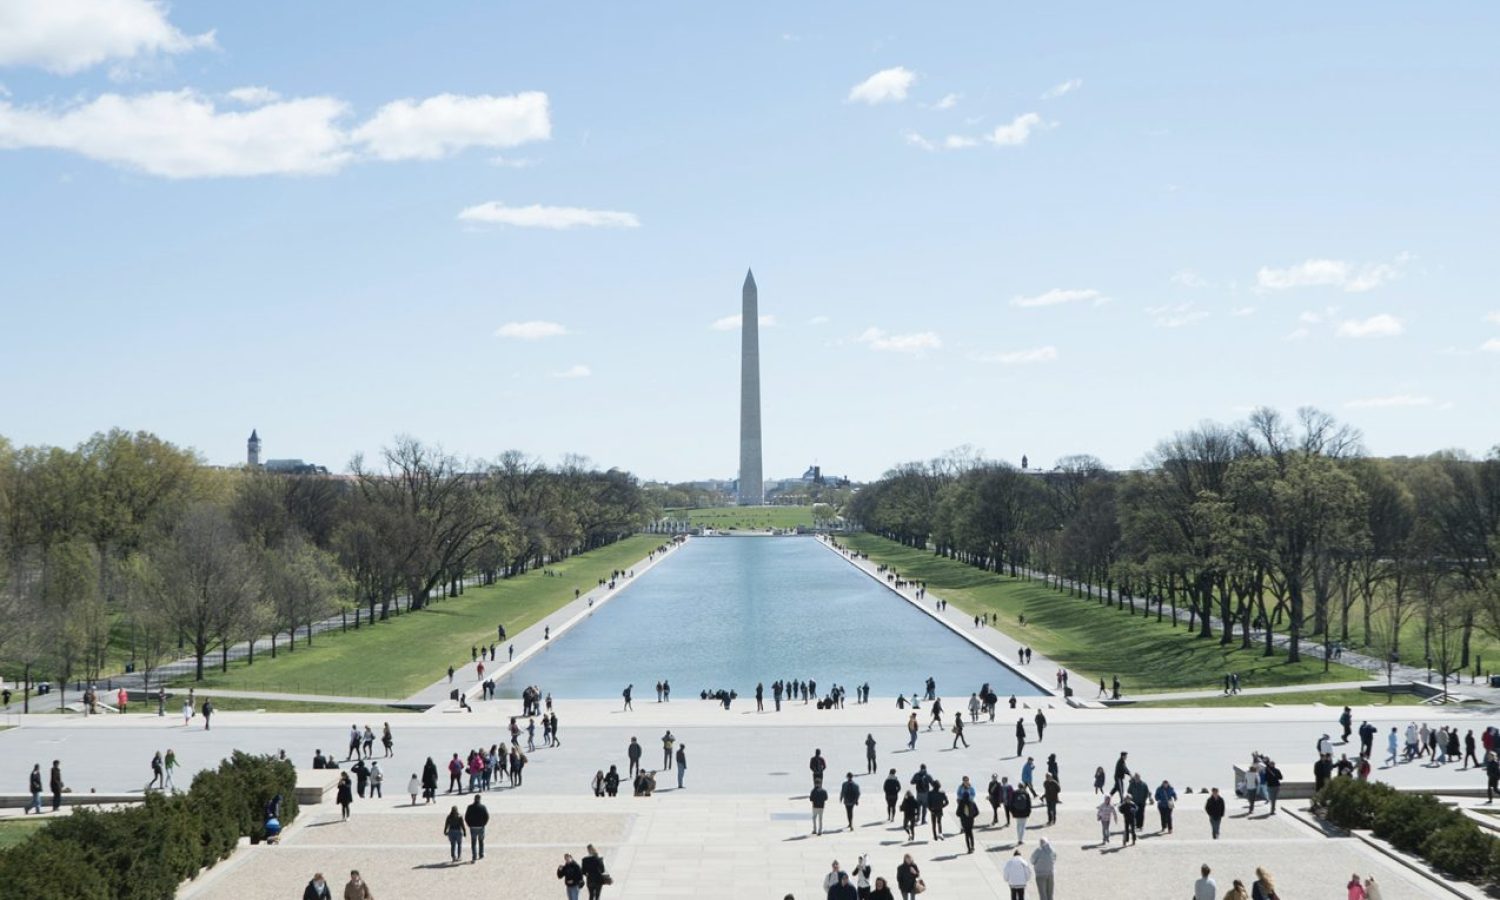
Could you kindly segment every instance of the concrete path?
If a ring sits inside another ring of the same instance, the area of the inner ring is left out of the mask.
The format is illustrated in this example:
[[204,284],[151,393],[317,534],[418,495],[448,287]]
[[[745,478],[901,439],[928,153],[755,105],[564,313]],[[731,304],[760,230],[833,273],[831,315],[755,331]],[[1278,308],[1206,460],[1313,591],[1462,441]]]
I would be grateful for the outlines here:
[[[543,648],[551,637],[557,637],[587,617],[597,608],[617,596],[679,546],[664,538],[665,551],[655,550],[633,565],[625,568],[626,575],[617,580],[613,589],[604,584],[582,594],[576,599],[554,611],[523,631],[512,635],[496,646],[496,660],[483,660],[484,671],[481,677],[478,661],[456,668],[451,680],[445,673],[438,681],[405,699],[402,704],[428,706],[431,713],[455,712],[459,705],[450,699],[450,692],[457,687],[473,704],[481,693],[483,681],[489,678],[500,679],[514,670]],[[514,658],[510,656],[509,649],[514,647]]]

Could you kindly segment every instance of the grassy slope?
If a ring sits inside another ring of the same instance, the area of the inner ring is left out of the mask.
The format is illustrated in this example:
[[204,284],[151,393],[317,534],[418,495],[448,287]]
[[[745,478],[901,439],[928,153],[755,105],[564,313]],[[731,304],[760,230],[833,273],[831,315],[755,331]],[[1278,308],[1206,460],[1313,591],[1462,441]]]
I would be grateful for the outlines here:
[[[220,711],[263,711],[269,713],[372,713],[382,715],[400,715],[411,714],[411,710],[376,704],[359,704],[241,698],[237,697],[212,697],[215,708]],[[180,702],[177,707],[180,714]]]
[[1363,707],[1377,707],[1389,705],[1404,706],[1420,705],[1422,698],[1410,693],[1381,694],[1354,689],[1324,691],[1314,690],[1272,695],[1239,695],[1190,700],[1143,701],[1117,708],[1231,707],[1261,707],[1269,704],[1279,707],[1319,704],[1334,707],[1349,706],[1356,709]]
[[773,528],[793,528],[799,526],[812,527],[812,506],[767,506],[763,507],[722,507],[667,511],[664,515],[672,518],[687,517],[691,525],[723,529],[762,530]]
[[462,597],[442,600],[425,610],[362,629],[317,636],[311,649],[301,644],[293,654],[282,651],[275,661],[261,653],[253,666],[232,663],[228,673],[207,672],[202,684],[230,689],[372,697],[403,698],[438,680],[449,665],[470,661],[470,646],[495,641],[497,624],[504,624],[508,634],[516,634],[572,600],[575,588],[589,589],[613,570],[632,566],[663,540],[658,535],[639,535],[547,567],[561,578],[531,572],[488,587],[468,589]]
[[[1364,672],[1333,664],[1325,676],[1321,660],[1286,664],[1284,656],[1262,657],[1259,650],[1244,651],[1187,636],[1185,629],[1100,605],[1098,601],[1071,597],[1038,583],[990,573],[868,534],[851,534],[840,540],[909,577],[926,582],[930,589],[967,613],[997,612],[1001,629],[1038,652],[1091,679],[1119,677],[1126,694],[1220,687],[1225,673],[1239,672],[1242,688],[1364,680]],[[1073,685],[1083,697],[1095,693],[1086,685]],[[1019,626],[1019,617],[1024,614],[1027,625]]]
[[14,846],[24,841],[47,823],[43,816],[30,819],[18,819],[12,818],[0,819],[0,850]]

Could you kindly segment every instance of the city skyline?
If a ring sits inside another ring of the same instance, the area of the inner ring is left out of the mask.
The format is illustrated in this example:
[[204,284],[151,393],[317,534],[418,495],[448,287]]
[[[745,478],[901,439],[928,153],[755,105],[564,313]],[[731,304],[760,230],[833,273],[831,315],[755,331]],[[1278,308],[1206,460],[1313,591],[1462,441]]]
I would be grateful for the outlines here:
[[858,17],[782,4],[734,13],[682,4],[650,17],[599,5],[589,16],[464,4],[362,17],[351,3],[310,21],[282,2],[243,8],[124,0],[72,26],[49,17],[50,4],[20,4],[0,41],[0,235],[9,250],[0,278],[9,342],[0,362],[0,434],[19,444],[73,445],[109,427],[152,431],[225,466],[242,462],[247,431],[258,427],[271,457],[299,457],[338,470],[408,433],[474,459],[516,448],[551,461],[571,452],[657,480],[729,477],[736,450],[736,308],[728,280],[751,260],[776,291],[758,313],[767,472],[794,475],[813,462],[858,479],[962,445],[1043,467],[1073,452],[1132,467],[1162,438],[1207,419],[1233,423],[1255,407],[1318,406],[1361,430],[1373,455],[1415,455],[1454,447],[1479,456],[1496,443],[1492,397],[1500,385],[1500,305],[1487,266],[1494,234],[1496,123],[1481,114],[1500,78],[1487,44],[1500,10],[1474,6],[1427,14],[1395,4],[1265,10],[1100,9],[1087,16],[963,5],[941,20],[893,3],[868,6]]

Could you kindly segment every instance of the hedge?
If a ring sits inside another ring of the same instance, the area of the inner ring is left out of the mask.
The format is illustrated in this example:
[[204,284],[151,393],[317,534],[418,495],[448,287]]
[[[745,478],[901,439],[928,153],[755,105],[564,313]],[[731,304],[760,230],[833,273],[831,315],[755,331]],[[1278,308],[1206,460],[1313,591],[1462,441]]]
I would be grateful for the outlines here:
[[1424,793],[1403,793],[1385,784],[1365,782],[1347,778],[1334,778],[1318,795],[1314,805],[1328,821],[1345,828],[1369,830],[1401,851],[1422,857],[1434,868],[1453,877],[1478,883],[1491,882],[1500,883],[1500,842],[1457,809],[1446,806],[1433,795]]
[[216,769],[199,772],[186,795],[148,794],[141,805],[109,812],[80,809],[50,822],[31,838],[0,854],[0,884],[31,900],[157,900],[174,896],[180,884],[231,854],[242,836],[263,839],[265,805],[278,793],[283,797],[281,821],[289,824],[297,815],[294,769],[289,762],[237,752]]

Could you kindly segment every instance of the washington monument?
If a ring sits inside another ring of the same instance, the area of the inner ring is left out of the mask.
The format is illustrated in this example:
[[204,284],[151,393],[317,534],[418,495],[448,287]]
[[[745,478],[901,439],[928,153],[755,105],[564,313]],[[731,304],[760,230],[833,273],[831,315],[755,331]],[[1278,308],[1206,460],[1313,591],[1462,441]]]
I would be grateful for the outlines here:
[[748,270],[742,292],[742,345],[740,451],[738,494],[738,505],[762,505],[763,499],[758,336],[758,294],[752,271]]

